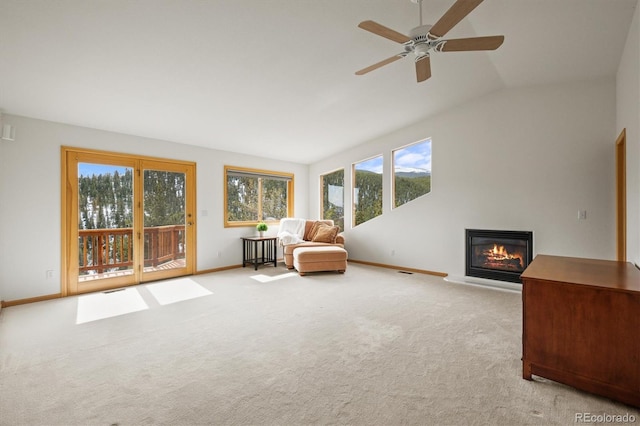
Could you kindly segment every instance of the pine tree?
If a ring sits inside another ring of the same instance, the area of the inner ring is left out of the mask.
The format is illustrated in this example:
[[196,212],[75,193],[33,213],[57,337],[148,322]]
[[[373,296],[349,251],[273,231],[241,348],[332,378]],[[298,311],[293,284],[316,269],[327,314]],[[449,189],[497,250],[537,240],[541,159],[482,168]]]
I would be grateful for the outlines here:
[[342,188],[344,192],[344,170],[338,170],[322,177],[323,187],[323,218],[333,220],[335,225],[339,226],[340,230],[344,232],[344,194],[343,196],[342,205],[340,206],[331,203],[329,192],[330,187]]
[[358,190],[356,210],[355,224],[358,225],[376,217],[382,214],[382,174],[375,173],[370,171],[362,170],[356,170],[356,186]]

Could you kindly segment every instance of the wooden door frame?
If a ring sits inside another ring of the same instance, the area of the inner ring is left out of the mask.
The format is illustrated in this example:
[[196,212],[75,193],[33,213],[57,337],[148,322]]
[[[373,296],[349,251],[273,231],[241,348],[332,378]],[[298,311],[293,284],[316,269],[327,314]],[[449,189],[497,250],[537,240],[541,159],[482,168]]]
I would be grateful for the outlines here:
[[[187,254],[185,267],[188,275],[195,273],[195,246],[196,236],[195,227],[196,197],[195,193],[196,185],[196,174],[195,163],[190,163],[168,160],[144,158],[140,160],[140,170],[142,181],[145,170],[158,170],[167,171],[185,174],[185,178],[188,183],[186,190],[193,192],[193,196],[187,196],[185,200],[185,220],[187,239]],[[183,276],[180,269],[150,272],[145,272],[143,264],[139,271],[139,283],[146,282],[162,279],[166,279],[179,276]],[[138,199],[143,201],[144,197],[144,189],[143,184],[139,184],[137,189]],[[144,259],[144,249],[143,244],[138,244],[138,257]],[[141,214],[139,218],[139,229],[144,229],[144,221]]]
[[626,205],[626,129],[623,129],[616,141],[615,151],[616,173],[616,257],[618,261],[626,261],[626,216],[627,212]]
[[[187,249],[186,276],[195,273],[196,259],[196,200],[197,196],[196,187],[196,163],[178,160],[160,158],[65,146],[61,146],[61,269],[60,284],[62,297],[83,292],[103,290],[99,284],[83,290],[78,289],[77,278],[72,284],[71,279],[78,274],[70,274],[70,268],[77,267],[77,247],[74,248],[73,240],[78,226],[78,211],[69,204],[73,202],[73,185],[77,185],[77,169],[74,173],[68,171],[71,155],[94,156],[98,162],[102,158],[120,159],[124,163],[133,163],[135,178],[140,179],[141,166],[144,162],[169,164],[189,170],[187,179],[189,183],[187,188],[191,190],[192,196],[186,198],[185,212],[191,223],[187,228]],[[132,282],[123,280],[122,285],[135,285],[143,282],[142,273],[138,268],[134,268],[134,278]],[[134,227],[140,228],[142,223],[141,212],[134,213]],[[144,264],[142,244],[138,244],[136,252],[140,263]],[[142,185],[138,184],[134,187],[134,193],[141,190]],[[136,210],[143,209],[141,205],[134,206]],[[141,200],[140,195],[133,195],[137,200]]]

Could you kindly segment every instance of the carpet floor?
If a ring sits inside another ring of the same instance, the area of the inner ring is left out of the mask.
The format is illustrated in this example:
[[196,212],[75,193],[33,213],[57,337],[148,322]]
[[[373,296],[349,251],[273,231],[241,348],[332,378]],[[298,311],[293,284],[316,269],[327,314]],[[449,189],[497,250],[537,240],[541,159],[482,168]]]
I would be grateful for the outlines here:
[[128,294],[134,295],[131,312],[108,310],[92,317],[98,299],[65,298],[6,308],[0,312],[0,425],[329,425],[553,425],[574,424],[581,413],[631,416],[640,423],[639,410],[541,378],[531,381],[522,380],[522,310],[520,293],[451,283],[436,277],[350,263],[346,274],[320,273],[301,277],[282,268],[244,268],[186,278],[177,286],[166,280],[161,287],[142,285],[113,293],[116,306],[123,307]]

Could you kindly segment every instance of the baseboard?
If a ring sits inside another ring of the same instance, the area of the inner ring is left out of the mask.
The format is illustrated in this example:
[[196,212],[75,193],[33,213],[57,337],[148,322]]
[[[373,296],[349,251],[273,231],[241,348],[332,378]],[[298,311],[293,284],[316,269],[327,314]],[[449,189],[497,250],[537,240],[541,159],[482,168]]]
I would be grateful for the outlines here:
[[[35,297],[15,300],[5,301],[0,301],[0,309],[2,308],[19,305],[60,298],[63,297],[61,293],[53,294]],[[242,265],[232,265],[229,266],[199,271],[196,272],[192,275],[197,275],[215,272],[238,268],[242,267]]]
[[[350,262],[396,270],[424,274],[442,277],[448,277],[447,273],[438,272],[413,268],[409,268],[395,265],[384,264],[359,260],[353,259],[348,259],[348,262]],[[14,306],[24,304],[33,303],[41,301],[50,300],[63,297],[61,293],[54,294],[16,300],[0,302],[0,309],[6,307]],[[199,275],[224,271],[233,269],[242,268],[241,264],[227,266],[197,271],[192,275]],[[283,261],[281,258],[279,261]]]
[[2,307],[8,307],[25,304],[32,303],[49,300],[60,298],[62,297],[62,293],[53,294],[35,297],[15,300],[7,301],[2,301]]
[[448,276],[447,273],[425,270],[413,268],[409,268],[395,265],[384,264],[353,259],[348,259],[348,262],[350,262],[367,265],[402,271],[432,275],[442,277]]
[[232,269],[240,268],[243,266],[240,264],[236,265],[233,265],[216,268],[209,269],[196,271],[193,275],[199,275],[217,272],[219,272]]
[[[232,269],[241,268],[243,267],[242,264],[236,264],[238,265],[233,265],[216,268],[209,269],[197,271],[192,275],[198,275],[219,272]],[[284,258],[279,258],[275,261],[278,263],[284,263]],[[248,263],[247,265],[253,265],[249,263]]]
[[466,277],[450,276],[446,278],[445,277],[445,281],[457,284],[460,284],[486,287],[498,290],[501,290],[513,292],[522,292],[522,285],[515,283],[500,281],[487,279],[472,277]]

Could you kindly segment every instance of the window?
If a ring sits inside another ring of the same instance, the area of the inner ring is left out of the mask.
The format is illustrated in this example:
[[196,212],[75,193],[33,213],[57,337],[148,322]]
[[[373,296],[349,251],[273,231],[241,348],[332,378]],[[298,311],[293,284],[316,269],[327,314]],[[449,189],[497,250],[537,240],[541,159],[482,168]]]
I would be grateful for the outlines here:
[[353,225],[356,226],[376,217],[382,214],[382,167],[383,157],[381,155],[370,159],[362,161],[353,165],[353,201]]
[[261,221],[276,223],[282,218],[293,216],[293,174],[228,166],[225,166],[225,227],[240,226],[252,226]]
[[339,226],[340,230],[344,232],[344,168],[330,173],[326,174],[320,176],[321,192],[321,202],[322,208],[321,215],[321,219],[333,220],[335,225]]
[[393,207],[398,207],[421,196],[430,192],[431,188],[431,140],[427,139],[393,151]]

